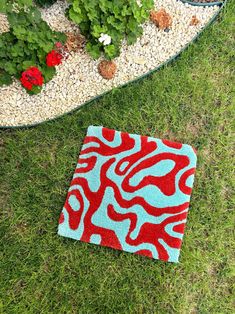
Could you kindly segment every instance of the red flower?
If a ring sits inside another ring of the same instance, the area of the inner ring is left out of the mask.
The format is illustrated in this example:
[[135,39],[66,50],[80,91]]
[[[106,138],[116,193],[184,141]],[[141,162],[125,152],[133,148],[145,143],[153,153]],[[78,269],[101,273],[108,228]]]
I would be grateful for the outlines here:
[[53,67],[57,65],[61,64],[62,60],[62,55],[56,51],[54,50],[53,50],[47,55],[46,60],[47,66],[52,67]]
[[44,80],[42,74],[38,68],[34,67],[30,67],[30,68],[23,72],[21,77],[20,80],[22,84],[26,89],[31,90],[33,90],[32,89],[34,85],[41,86],[42,86]]

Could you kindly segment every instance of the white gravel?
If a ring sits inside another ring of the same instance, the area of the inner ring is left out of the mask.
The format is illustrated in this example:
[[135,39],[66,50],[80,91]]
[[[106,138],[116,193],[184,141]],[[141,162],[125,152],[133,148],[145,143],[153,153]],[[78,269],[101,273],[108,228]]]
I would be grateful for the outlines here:
[[[100,60],[93,61],[85,51],[81,51],[76,53],[72,53],[66,61],[61,65],[57,67],[57,75],[47,84],[43,88],[41,93],[30,97],[17,80],[12,85],[0,88],[0,126],[19,126],[37,123],[57,117],[78,107],[85,102],[102,93],[136,78],[157,67],[180,51],[183,47],[187,45],[192,39],[208,22],[220,8],[216,6],[206,8],[193,6],[188,5],[176,0],[155,0],[155,5],[156,9],[163,7],[173,17],[173,25],[169,32],[160,31],[155,25],[150,22],[145,23],[143,36],[132,46],[127,46],[124,42],[123,45],[121,55],[115,59],[118,69],[117,73],[113,80],[108,81],[102,78],[98,73],[97,67]],[[50,25],[54,30],[68,31],[75,30],[79,31],[75,25],[66,19],[64,15],[66,4],[64,1],[59,1],[49,8],[42,10],[43,17]],[[0,32],[6,31],[6,21],[4,16],[0,14]],[[196,26],[189,26],[191,19],[194,14],[201,22]]]
[[7,32],[9,28],[9,24],[7,18],[4,14],[0,13],[0,33]]

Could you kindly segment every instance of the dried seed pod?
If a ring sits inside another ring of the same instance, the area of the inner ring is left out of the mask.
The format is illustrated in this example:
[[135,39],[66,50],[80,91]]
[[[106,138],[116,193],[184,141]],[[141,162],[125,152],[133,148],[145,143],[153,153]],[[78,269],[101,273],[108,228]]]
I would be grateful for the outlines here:
[[194,15],[193,14],[190,24],[190,26],[194,26],[198,25],[199,21],[200,22],[196,16]]
[[99,74],[104,78],[109,80],[113,78],[116,72],[117,68],[116,64],[112,61],[111,61],[104,60],[99,63],[98,68]]
[[169,29],[172,25],[172,19],[170,15],[171,14],[168,14],[164,8],[159,9],[161,10],[155,11],[152,10],[150,14],[150,20],[158,27],[162,30]]
[[67,38],[65,45],[66,49],[70,52],[73,51],[75,52],[79,50],[84,47],[85,41],[85,37],[80,34],[75,33],[71,32],[67,32],[66,34]]

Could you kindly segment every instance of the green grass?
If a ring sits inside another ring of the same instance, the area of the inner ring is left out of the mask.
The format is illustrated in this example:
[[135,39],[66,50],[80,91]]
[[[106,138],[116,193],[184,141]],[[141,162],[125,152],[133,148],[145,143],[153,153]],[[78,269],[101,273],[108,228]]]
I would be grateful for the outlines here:
[[[234,1],[230,1],[227,8],[214,25],[205,31],[198,41],[182,54],[177,61],[146,79],[119,90],[115,90],[92,104],[72,114],[34,128],[21,130],[2,130],[0,134],[0,177],[0,313],[34,314],[103,313],[147,313],[151,314],[186,313],[234,313],[233,308],[232,285],[234,276],[233,249],[234,238],[233,229],[234,217],[232,199],[232,174],[233,170],[232,125],[234,112],[233,93],[234,78],[233,74],[234,30],[233,22],[235,5]],[[61,211],[87,127],[91,125],[103,125],[110,128],[180,141],[194,145],[198,150],[198,166],[188,222],[179,264],[166,263],[110,249],[79,242],[57,236],[57,222]]]

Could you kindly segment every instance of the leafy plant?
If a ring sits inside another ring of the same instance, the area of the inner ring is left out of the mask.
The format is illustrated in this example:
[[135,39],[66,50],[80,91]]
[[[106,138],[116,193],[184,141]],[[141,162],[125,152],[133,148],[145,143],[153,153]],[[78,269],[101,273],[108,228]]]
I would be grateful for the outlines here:
[[6,14],[13,11],[17,12],[19,10],[27,8],[31,6],[32,6],[32,0],[0,0],[0,12],[2,13],[6,13]]
[[[78,24],[83,35],[85,35],[88,41],[86,48],[92,57],[96,59],[103,53],[107,59],[112,59],[119,55],[120,51],[121,41],[126,38],[128,44],[132,44],[136,41],[138,37],[142,35],[143,30],[141,24],[148,18],[150,9],[153,7],[153,0],[114,0],[116,1],[108,0],[70,0],[71,4],[68,13],[69,16],[72,21]],[[106,36],[109,40],[103,40]]]
[[[45,83],[52,79],[52,78],[55,73],[55,67],[48,67],[46,63],[46,58],[49,52],[53,50],[56,42],[64,43],[66,36],[61,33],[52,31],[46,22],[42,20],[40,12],[37,8],[32,6],[32,7],[27,8],[26,13],[22,8],[19,12],[15,12],[9,9],[7,15],[10,26],[10,31],[0,35],[0,86],[4,84],[10,84],[12,80],[12,77],[20,78],[23,72],[31,67],[36,67],[41,71]],[[36,93],[41,90],[41,86],[34,86],[31,92]]]
[[34,0],[34,2],[38,5],[42,7],[46,6],[50,6],[56,2],[58,0]]

